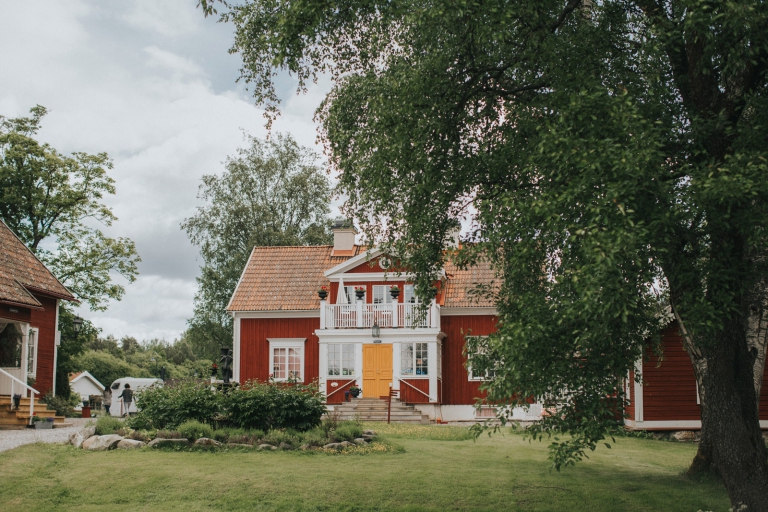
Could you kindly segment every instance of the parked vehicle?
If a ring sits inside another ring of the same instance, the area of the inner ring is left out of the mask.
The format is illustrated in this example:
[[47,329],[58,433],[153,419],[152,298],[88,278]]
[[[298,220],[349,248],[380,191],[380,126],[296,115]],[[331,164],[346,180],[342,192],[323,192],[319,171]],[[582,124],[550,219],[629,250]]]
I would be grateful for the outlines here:
[[152,378],[137,378],[125,377],[114,381],[111,385],[112,393],[112,401],[110,409],[110,415],[118,417],[122,416],[127,412],[132,413],[137,412],[135,400],[131,403],[130,410],[126,412],[122,399],[119,398],[126,383],[130,385],[130,388],[134,394],[144,389],[154,385],[162,386],[164,382],[160,379]]

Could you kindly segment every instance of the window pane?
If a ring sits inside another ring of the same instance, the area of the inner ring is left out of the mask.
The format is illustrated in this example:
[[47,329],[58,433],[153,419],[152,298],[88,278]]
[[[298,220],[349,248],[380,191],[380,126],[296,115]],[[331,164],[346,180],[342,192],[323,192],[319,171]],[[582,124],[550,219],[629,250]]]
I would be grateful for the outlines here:
[[341,345],[342,349],[342,356],[341,373],[342,375],[351,376],[355,374],[354,369],[354,345],[350,344]]
[[298,348],[288,348],[288,378],[293,378],[301,380],[302,377],[301,372],[301,357],[302,349]]
[[347,298],[347,303],[349,304],[353,304],[356,302],[356,298],[354,288],[353,286],[346,286],[344,287]]
[[287,370],[286,352],[286,348],[275,348],[273,354],[274,354],[273,375],[274,379],[285,379]]
[[415,363],[416,371],[416,375],[428,375],[428,343],[416,343]]
[[419,301],[415,294],[414,284],[405,284],[404,287],[404,303],[415,303]]
[[28,339],[28,375],[33,376],[35,375],[36,366],[35,361],[35,357],[36,333],[30,329]]
[[401,346],[401,375],[413,375],[414,371],[414,354],[413,352],[414,348],[414,344],[410,343],[402,343]]
[[336,376],[340,375],[341,362],[340,359],[340,344],[328,344],[328,376]]
[[375,285],[377,286],[373,286],[373,304],[379,304],[384,303],[385,291],[385,286]]

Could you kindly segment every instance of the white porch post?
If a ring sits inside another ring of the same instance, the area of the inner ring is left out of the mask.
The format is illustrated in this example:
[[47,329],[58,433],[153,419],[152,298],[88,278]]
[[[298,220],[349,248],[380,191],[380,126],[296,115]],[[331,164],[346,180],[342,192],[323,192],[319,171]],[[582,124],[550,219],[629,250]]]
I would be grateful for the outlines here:
[[[362,388],[363,386],[363,381],[362,377],[363,373],[363,344],[358,342],[354,344],[355,348],[355,376],[355,385]],[[365,393],[365,390],[362,392]]]
[[397,300],[398,299],[393,299],[392,308],[392,327],[394,328],[398,328],[399,326],[399,321],[398,317],[399,315],[399,306]]
[[635,421],[640,422],[644,421],[643,400],[643,393],[642,378],[643,372],[642,367],[643,361],[641,357],[635,364],[634,398]]
[[237,317],[237,313],[234,313],[233,332],[233,381],[240,383],[241,366],[240,353],[241,355],[240,346],[241,318]]
[[392,365],[393,373],[393,387],[392,389],[396,391],[400,390],[401,361],[401,343],[396,342],[392,344],[392,353],[393,361]]
[[439,307],[434,299],[431,302],[429,313],[431,317],[429,327],[434,328],[439,328],[440,324]]
[[438,393],[437,388],[437,342],[430,342],[428,345],[428,365],[429,387],[429,402],[437,402]]
[[327,344],[321,341],[319,344],[319,381],[320,391],[325,394],[327,393],[328,353],[328,348]]
[[326,313],[327,309],[326,308],[327,302],[325,299],[321,299],[320,304],[320,329],[322,330],[326,329]]
[[356,318],[357,316],[356,325],[357,328],[361,328],[364,326],[363,319],[363,302],[364,298],[356,299]]

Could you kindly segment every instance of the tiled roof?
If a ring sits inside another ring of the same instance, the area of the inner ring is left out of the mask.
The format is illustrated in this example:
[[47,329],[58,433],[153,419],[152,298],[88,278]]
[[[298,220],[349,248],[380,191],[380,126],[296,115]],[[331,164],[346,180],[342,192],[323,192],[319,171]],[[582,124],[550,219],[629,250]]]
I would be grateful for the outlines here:
[[[346,261],[351,257],[331,257],[333,246],[294,246],[292,247],[255,247],[244,272],[227,309],[229,311],[262,311],[319,310],[320,304],[317,292],[320,286],[329,284],[324,275],[325,271]],[[493,307],[493,302],[484,298],[480,301],[468,291],[480,283],[491,285],[494,278],[494,273],[486,262],[466,270],[460,270],[448,262],[446,266],[447,281],[444,307]],[[363,250],[357,245],[353,253],[358,254]]]
[[478,295],[470,293],[479,284],[490,286],[492,291],[498,291],[494,272],[488,262],[481,262],[465,270],[461,270],[455,267],[451,262],[447,262],[445,269],[446,275],[444,308],[457,307],[494,307],[494,303],[484,295]]
[[4,223],[0,220],[0,301],[8,302],[35,307],[42,307],[27,289],[43,293],[48,293],[55,297],[70,300],[75,300],[73,296],[16,236]]
[[305,310],[320,309],[320,303],[317,293],[320,286],[329,284],[324,275],[325,271],[349,259],[349,257],[331,257],[333,246],[293,246],[289,247],[255,247],[251,255],[249,261],[227,309],[231,311]]

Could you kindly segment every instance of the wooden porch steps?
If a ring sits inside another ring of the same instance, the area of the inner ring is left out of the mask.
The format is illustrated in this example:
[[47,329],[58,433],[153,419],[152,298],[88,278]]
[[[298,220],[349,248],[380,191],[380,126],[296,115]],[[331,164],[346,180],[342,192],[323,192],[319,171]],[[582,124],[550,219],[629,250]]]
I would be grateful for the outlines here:
[[[376,399],[355,399],[354,400],[340,404],[332,404],[334,413],[339,413],[341,420],[382,421],[387,422],[387,404],[386,400]],[[393,399],[390,417],[390,422],[404,423],[430,424],[428,416],[424,415],[413,406],[402,403],[398,399]]]
[[[0,430],[7,430],[24,429],[29,425],[30,409],[30,398],[23,396],[18,409],[12,409],[12,397],[8,395],[0,395]],[[34,415],[41,417],[50,417],[54,418],[54,428],[60,428],[72,425],[66,422],[64,416],[57,416],[55,411],[47,409],[47,405],[34,398]]]

